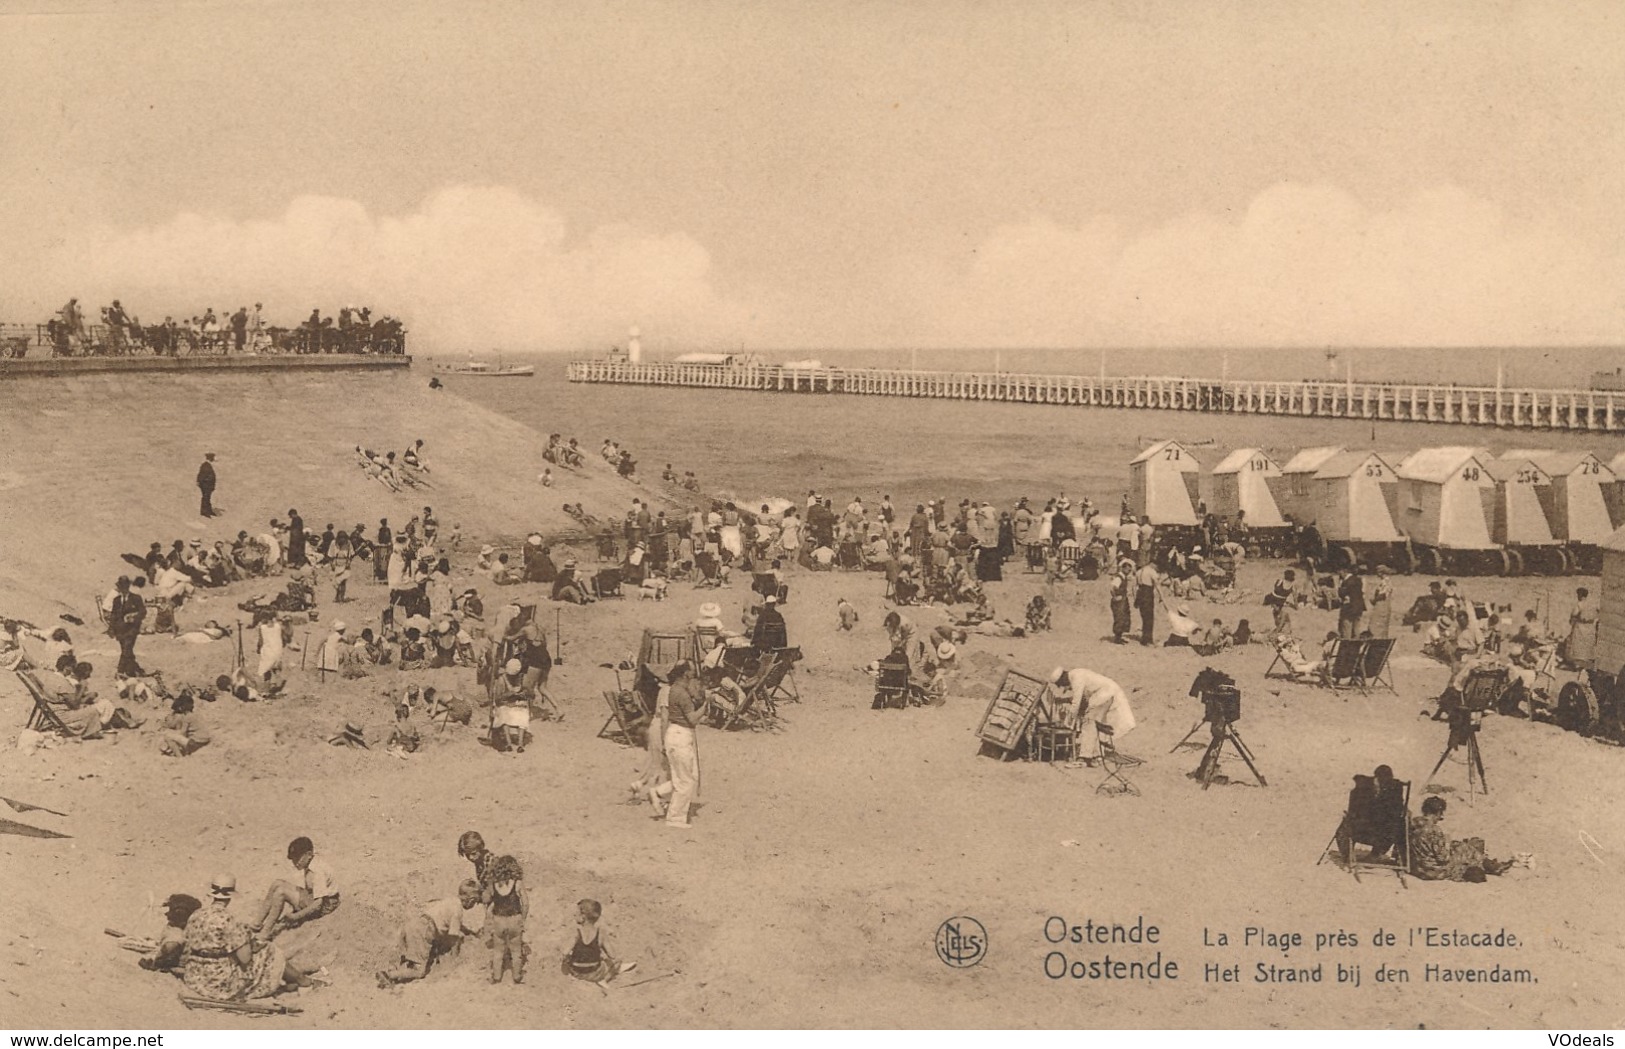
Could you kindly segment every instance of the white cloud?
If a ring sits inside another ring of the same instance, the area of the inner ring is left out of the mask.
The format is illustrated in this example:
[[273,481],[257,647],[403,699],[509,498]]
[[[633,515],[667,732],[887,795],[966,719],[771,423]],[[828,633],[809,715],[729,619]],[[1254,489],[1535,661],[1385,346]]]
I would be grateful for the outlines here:
[[920,259],[906,297],[919,321],[921,341],[968,345],[1489,345],[1618,342],[1625,331],[1625,257],[1544,228],[1514,225],[1493,205],[1450,186],[1419,192],[1391,211],[1372,210],[1334,186],[1282,184],[1260,193],[1240,216],[1192,213],[1131,235],[1109,216],[1070,229],[1044,219],[1000,227],[981,241],[969,263],[949,268]]
[[160,225],[135,229],[100,228],[55,244],[23,265],[0,262],[10,313],[23,306],[43,316],[72,294],[96,307],[116,297],[145,321],[262,301],[274,322],[297,323],[318,303],[329,314],[348,301],[407,319],[415,349],[442,352],[533,349],[602,349],[636,323],[654,338],[689,344],[736,337],[748,313],[713,289],[706,248],[681,233],[659,234],[623,226],[606,226],[573,238],[562,214],[517,191],[499,187],[457,186],[438,191],[405,215],[377,216],[355,201],[321,197],[297,197],[275,220],[245,221],[186,213]]

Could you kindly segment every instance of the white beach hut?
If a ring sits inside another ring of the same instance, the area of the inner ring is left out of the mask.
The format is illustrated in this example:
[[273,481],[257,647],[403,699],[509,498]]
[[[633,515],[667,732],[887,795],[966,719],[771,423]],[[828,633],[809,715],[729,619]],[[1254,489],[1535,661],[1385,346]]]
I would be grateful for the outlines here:
[[1615,472],[1596,455],[1587,451],[1509,450],[1498,457],[1506,461],[1525,460],[1535,463],[1547,476],[1550,483],[1538,489],[1554,538],[1560,541],[1593,545],[1603,543],[1614,531],[1605,494],[1616,482]]
[[1518,561],[1526,561],[1528,567],[1547,572],[1562,572],[1566,567],[1567,561],[1561,556],[1560,543],[1553,535],[1541,492],[1551,488],[1551,477],[1531,460],[1524,458],[1488,458],[1483,460],[1485,469],[1495,481],[1495,497],[1489,517],[1491,539],[1515,552],[1513,571],[1518,572],[1526,566]]
[[1311,476],[1309,492],[1318,531],[1326,541],[1342,543],[1393,543],[1405,538],[1395,523],[1399,478],[1393,467],[1378,453],[1370,451],[1341,451],[1325,460]]
[[1491,551],[1497,547],[1490,534],[1490,522],[1496,497],[1496,482],[1485,466],[1486,457],[1471,447],[1423,448],[1407,457],[1396,468],[1399,479],[1399,511],[1396,520],[1403,532],[1429,553],[1422,567],[1434,571],[1449,571],[1449,563],[1467,563],[1447,556],[1449,551]]
[[1233,451],[1214,467],[1210,476],[1209,510],[1219,516],[1233,520],[1239,511],[1245,512],[1245,520],[1251,527],[1276,528],[1286,524],[1269,484],[1269,478],[1280,478],[1281,469],[1278,463],[1260,448],[1240,448]]
[[1130,463],[1130,501],[1134,514],[1148,518],[1153,525],[1194,525],[1198,523],[1195,511],[1200,480],[1200,464],[1185,446],[1174,440],[1164,440],[1154,444],[1137,455]]
[[1322,446],[1301,449],[1282,466],[1279,475],[1269,481],[1275,493],[1277,506],[1281,513],[1300,525],[1314,522],[1318,509],[1313,491],[1313,475],[1332,457],[1346,451],[1342,446]]

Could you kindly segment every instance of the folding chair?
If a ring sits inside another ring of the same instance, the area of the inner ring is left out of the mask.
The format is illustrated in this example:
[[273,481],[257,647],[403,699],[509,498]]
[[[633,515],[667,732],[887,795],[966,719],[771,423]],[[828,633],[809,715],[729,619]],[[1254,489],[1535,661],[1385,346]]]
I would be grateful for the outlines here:
[[606,568],[596,571],[592,581],[592,588],[595,595],[600,598],[621,597],[622,573],[619,568]]
[[777,660],[773,672],[764,686],[772,698],[799,703],[801,699],[794,672],[795,666],[804,656],[799,646],[774,650],[773,654]]
[[1333,654],[1327,659],[1326,684],[1334,690],[1346,687],[1357,688],[1362,676],[1363,662],[1367,647],[1367,640],[1342,638],[1335,641]]
[[[1375,793],[1372,776],[1355,776],[1356,786],[1350,792],[1347,807],[1333,835],[1317,861],[1317,865],[1334,852],[1358,883],[1361,870],[1390,871],[1398,877],[1402,886],[1408,888],[1405,878],[1410,856],[1410,811],[1411,781],[1393,780],[1400,795],[1385,802]],[[1398,850],[1392,859],[1355,859],[1355,849],[1358,844],[1393,847]]]
[[646,708],[640,695],[634,690],[604,690],[603,696],[611,712],[595,738],[608,738],[629,746],[640,746],[645,745],[637,739],[640,732],[646,735],[652,719],[652,713]]
[[1045,565],[1044,545],[1040,543],[1027,543],[1025,547],[1025,563],[1027,572],[1043,572]]
[[1079,568],[1084,552],[1084,548],[1080,546],[1063,544],[1058,549],[1059,556],[1058,573],[1063,574],[1070,573],[1077,577]]
[[728,690],[718,688],[708,689],[714,707],[720,715],[720,728],[729,729],[748,722],[752,728],[764,726],[777,717],[777,710],[770,694],[764,685],[779,662],[773,654],[767,654],[760,657],[752,671],[738,680],[739,689],[744,695],[743,702],[736,707],[729,705]]
[[1095,722],[1099,741],[1101,767],[1107,772],[1107,776],[1096,788],[1096,793],[1117,796],[1128,794],[1140,797],[1140,791],[1122,775],[1123,770],[1136,768],[1144,763],[1143,759],[1121,753],[1115,746],[1115,729],[1103,722]]
[[33,709],[30,713],[25,727],[34,731],[68,733],[67,726],[49,702],[45,689],[32,672],[19,668],[14,672],[29,694],[33,702]]
[[[1297,676],[1285,656],[1285,647],[1280,641],[1276,641],[1272,646],[1274,653],[1274,657],[1264,673],[1265,678],[1279,677],[1290,680],[1296,680]],[[1275,669],[1279,666],[1284,667],[1284,672],[1277,674]]]
[[1366,695],[1380,685],[1397,694],[1389,661],[1398,639],[1389,638],[1368,639],[1365,648],[1354,684]]

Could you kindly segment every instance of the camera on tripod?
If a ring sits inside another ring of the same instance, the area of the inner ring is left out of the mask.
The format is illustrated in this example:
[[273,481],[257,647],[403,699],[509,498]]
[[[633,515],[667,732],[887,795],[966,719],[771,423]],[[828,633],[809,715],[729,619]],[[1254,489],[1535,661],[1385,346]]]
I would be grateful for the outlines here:
[[1231,676],[1210,667],[1202,670],[1193,681],[1188,694],[1193,697],[1199,697],[1204,705],[1203,721],[1210,724],[1227,724],[1241,720],[1241,693]]

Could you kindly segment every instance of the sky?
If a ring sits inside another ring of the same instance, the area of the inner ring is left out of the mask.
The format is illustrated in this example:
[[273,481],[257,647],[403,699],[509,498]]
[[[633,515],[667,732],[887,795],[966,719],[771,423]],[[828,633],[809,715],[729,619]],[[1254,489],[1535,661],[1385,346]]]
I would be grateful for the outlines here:
[[1125,0],[1121,2],[719,2],[329,3],[0,0],[0,322],[39,322],[74,295],[94,308],[116,298],[146,323],[264,301],[268,317],[290,323],[352,302],[404,318],[420,351],[602,351],[637,325],[647,348],[1621,345],[1625,336],[1625,6],[1614,0],[1532,2]]

